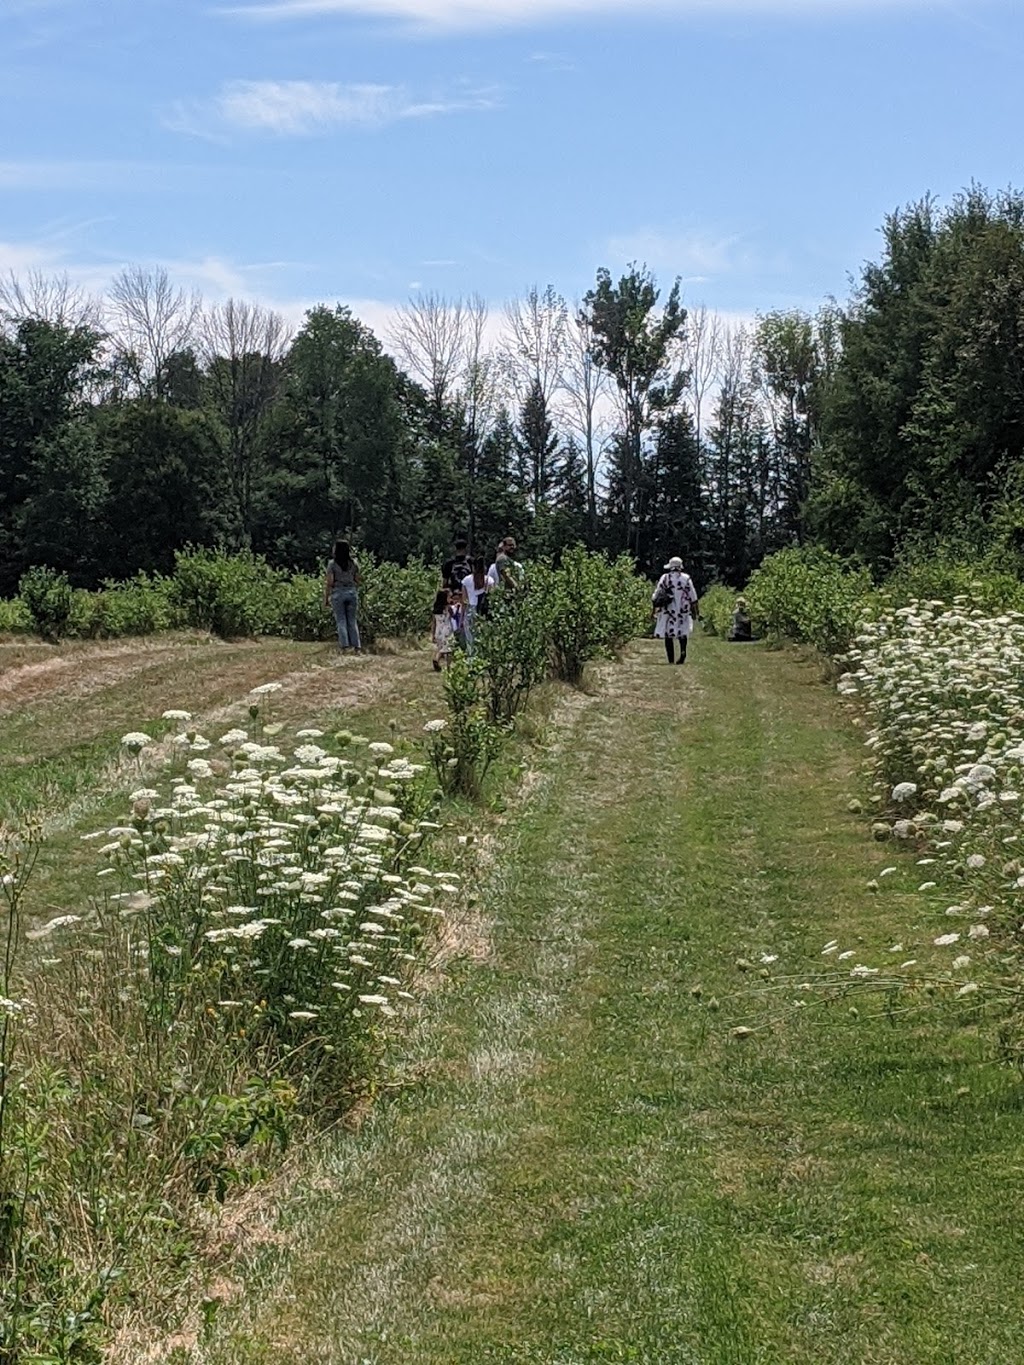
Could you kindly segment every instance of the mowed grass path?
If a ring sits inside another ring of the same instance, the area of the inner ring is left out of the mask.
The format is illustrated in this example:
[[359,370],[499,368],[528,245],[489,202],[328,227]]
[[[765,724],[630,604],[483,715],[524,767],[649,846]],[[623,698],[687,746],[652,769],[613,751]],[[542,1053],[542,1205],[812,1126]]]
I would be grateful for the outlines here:
[[[876,844],[847,808],[863,755],[857,736],[812,666],[792,656],[698,640],[686,668],[668,668],[654,643],[635,646],[622,666],[598,670],[592,695],[573,697],[558,710],[537,769],[486,851],[479,940],[489,945],[429,998],[404,1057],[409,1086],[372,1111],[358,1132],[329,1138],[234,1269],[238,1293],[202,1346],[174,1358],[218,1365],[583,1365],[614,1360],[659,1365],[751,1365],[755,1362],[940,1362],[1003,1365],[1024,1361],[1024,1111],[1017,1077],[991,1063],[989,1041],[945,1008],[889,1021],[867,998],[823,1009],[795,1007],[802,994],[759,977],[761,954],[779,956],[769,970],[801,980],[822,968],[821,947],[834,936],[872,963],[899,939],[907,955],[949,924],[917,894],[914,855]],[[901,866],[874,897],[864,884],[891,861]],[[757,1029],[742,1041],[730,1035],[740,1021]]]

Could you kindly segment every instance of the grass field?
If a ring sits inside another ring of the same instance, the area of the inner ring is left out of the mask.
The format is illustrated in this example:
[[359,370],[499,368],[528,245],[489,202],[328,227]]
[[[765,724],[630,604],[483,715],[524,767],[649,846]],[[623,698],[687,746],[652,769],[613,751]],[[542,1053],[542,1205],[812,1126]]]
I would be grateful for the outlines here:
[[[285,1176],[238,1207],[212,1302],[163,1340],[121,1337],[117,1358],[217,1365],[589,1365],[612,1360],[655,1365],[849,1362],[1008,1365],[1024,1359],[1021,1157],[1024,1117],[1017,1075],[993,1062],[991,1040],[950,1007],[895,1018],[860,998],[820,1007],[793,986],[821,970],[823,945],[836,937],[868,956],[931,937],[912,856],[876,843],[846,805],[863,784],[861,743],[812,662],[699,639],[685,668],[668,668],[653,642],[632,646],[624,663],[594,669],[584,692],[563,692],[535,728],[522,780],[505,766],[489,812],[456,816],[456,832],[477,834],[477,910],[461,924],[463,955],[426,999],[378,1103],[292,1160]],[[6,811],[35,811],[51,834],[38,909],[74,904],[82,855],[78,837],[136,776],[118,759],[116,737],[178,705],[231,720],[249,686],[281,677],[280,713],[306,722],[343,712],[370,734],[394,720],[409,735],[438,710],[438,687],[422,653],[334,665],[322,646],[226,645],[185,637],[141,646],[20,655],[0,678],[0,803]],[[892,862],[899,870],[872,896],[865,885]]]

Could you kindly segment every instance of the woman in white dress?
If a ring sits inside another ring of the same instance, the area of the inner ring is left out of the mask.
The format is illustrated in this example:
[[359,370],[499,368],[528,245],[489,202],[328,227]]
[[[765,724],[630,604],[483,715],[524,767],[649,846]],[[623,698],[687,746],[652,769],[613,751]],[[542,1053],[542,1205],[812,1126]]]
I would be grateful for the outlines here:
[[[665,571],[659,579],[652,595],[652,605],[656,615],[654,637],[664,639],[668,662],[682,664],[686,659],[688,637],[698,616],[696,591],[689,575],[684,571],[682,560],[674,555],[665,566]],[[679,658],[674,659],[674,641],[679,641]]]

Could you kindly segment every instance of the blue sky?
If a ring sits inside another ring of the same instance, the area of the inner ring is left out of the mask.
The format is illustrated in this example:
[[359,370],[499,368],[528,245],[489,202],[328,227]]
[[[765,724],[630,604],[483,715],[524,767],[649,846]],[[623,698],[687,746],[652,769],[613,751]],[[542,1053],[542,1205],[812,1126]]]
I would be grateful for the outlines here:
[[645,260],[665,283],[680,274],[686,301],[738,316],[778,307],[814,307],[829,293],[847,298],[850,275],[878,253],[882,216],[929,191],[946,200],[973,179],[993,189],[1024,185],[1024,4],[1019,0],[275,0],[0,0],[0,270],[65,272],[97,291],[127,262],[160,265],[213,300],[233,294],[273,303],[294,319],[312,302],[342,300],[377,327],[416,290],[481,295],[495,307],[534,284],[578,297],[593,281],[596,268]]

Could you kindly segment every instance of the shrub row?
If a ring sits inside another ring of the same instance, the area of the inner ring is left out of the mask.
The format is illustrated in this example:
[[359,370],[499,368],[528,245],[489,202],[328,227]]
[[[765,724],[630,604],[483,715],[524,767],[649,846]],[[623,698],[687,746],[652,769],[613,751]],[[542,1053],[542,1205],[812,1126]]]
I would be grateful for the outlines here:
[[[248,553],[231,554],[200,548],[176,553],[174,574],[167,576],[140,574],[122,583],[108,582],[97,592],[73,589],[65,574],[46,567],[35,567],[23,574],[16,599],[0,602],[0,632],[37,632],[50,641],[65,638],[91,639],[148,634],[177,627],[207,630],[225,638],[270,635],[302,640],[331,640],[335,622],[323,603],[323,579],[317,574],[290,573],[272,568],[261,556]],[[407,636],[422,631],[428,621],[434,586],[433,573],[419,560],[404,566],[378,561],[360,552],[361,584],[360,631],[368,648],[383,638]]]
[[[809,644],[831,659],[845,655],[862,627],[885,613],[919,602],[964,603],[993,615],[1006,611],[1024,611],[1024,582],[992,560],[970,560],[940,549],[931,555],[909,558],[899,563],[883,583],[875,587],[867,570],[818,547],[790,548],[768,557],[750,578],[745,593],[755,630],[769,638]],[[707,630],[720,635],[727,633],[735,603],[735,592],[716,584],[701,599],[702,622]]]
[[485,773],[499,751],[502,734],[512,723],[534,687],[551,676],[576,686],[582,679],[585,665],[595,659],[615,657],[629,641],[647,628],[650,617],[650,585],[636,575],[633,563],[626,555],[613,560],[578,545],[564,552],[558,565],[545,561],[528,564],[522,588],[492,591],[489,618],[476,623],[473,658],[457,655],[443,681],[448,716],[427,723],[428,749],[443,790],[478,798]]

